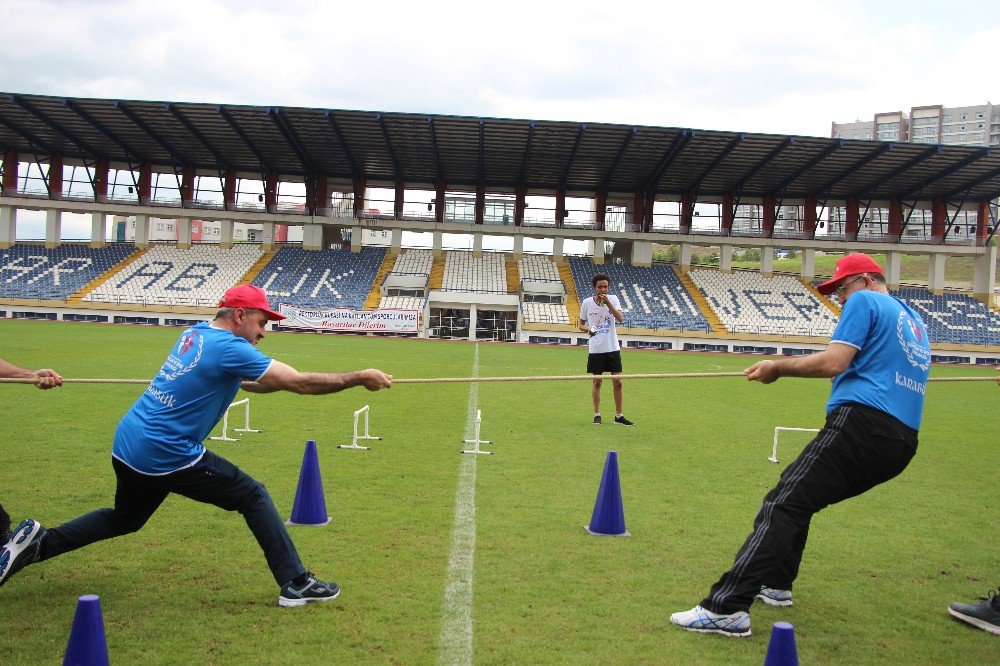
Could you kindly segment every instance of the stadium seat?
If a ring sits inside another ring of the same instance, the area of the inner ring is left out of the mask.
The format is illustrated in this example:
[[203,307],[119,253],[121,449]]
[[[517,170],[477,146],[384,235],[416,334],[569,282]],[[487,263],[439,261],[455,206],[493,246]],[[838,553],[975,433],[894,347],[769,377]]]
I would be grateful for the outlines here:
[[64,300],[130,256],[136,249],[132,243],[117,243],[101,248],[94,248],[81,244],[65,244],[55,248],[46,248],[39,244],[21,243],[0,252],[0,297],[9,298],[55,300]]
[[[517,262],[521,279],[543,282],[562,282],[557,266],[549,256],[541,255],[526,255]],[[522,305],[522,318],[525,323],[569,324],[571,319],[564,303],[549,303],[529,302],[525,301]]]
[[569,262],[581,301],[592,293],[591,282],[593,275],[599,273],[607,274],[611,281],[611,293],[619,297],[624,318],[623,325],[627,327],[711,332],[711,326],[700,310],[672,267],[659,265],[650,267],[638,267],[627,264],[609,264],[596,266],[586,257],[569,257]]
[[171,245],[158,245],[151,248],[135,262],[129,264],[113,275],[86,297],[85,301],[131,303],[167,306],[213,306],[217,304],[225,290],[240,281],[261,255],[260,245],[239,244],[230,249],[223,249],[215,245],[197,245],[184,249]]
[[911,287],[906,287],[892,293],[908,304],[920,314],[926,325],[931,343],[944,343],[974,345],[1000,345],[1000,314],[989,309],[969,295],[955,293],[935,294],[926,289]]
[[445,255],[445,266],[442,287],[445,290],[486,293],[506,293],[506,267],[503,254],[488,252],[478,258],[474,257],[472,252],[464,251],[447,251]]
[[694,269],[689,275],[727,330],[734,333],[797,335],[829,338],[839,318],[797,279],[789,276],[768,277],[753,271],[741,271],[726,273],[712,269]]
[[286,246],[281,248],[254,279],[252,284],[263,288],[274,305],[285,303],[302,307],[315,307],[361,309],[372,287],[385,255],[385,248],[373,247],[363,247],[358,254],[348,249],[338,248],[319,250],[306,250],[297,246]]

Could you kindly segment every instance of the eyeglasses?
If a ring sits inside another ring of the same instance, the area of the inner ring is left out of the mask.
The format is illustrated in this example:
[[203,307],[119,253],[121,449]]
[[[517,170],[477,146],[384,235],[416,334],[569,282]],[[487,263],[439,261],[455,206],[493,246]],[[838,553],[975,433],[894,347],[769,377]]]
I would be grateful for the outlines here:
[[867,274],[861,274],[855,279],[843,284],[836,288],[836,293],[839,299],[844,300],[845,294],[847,287],[856,282],[865,278]]

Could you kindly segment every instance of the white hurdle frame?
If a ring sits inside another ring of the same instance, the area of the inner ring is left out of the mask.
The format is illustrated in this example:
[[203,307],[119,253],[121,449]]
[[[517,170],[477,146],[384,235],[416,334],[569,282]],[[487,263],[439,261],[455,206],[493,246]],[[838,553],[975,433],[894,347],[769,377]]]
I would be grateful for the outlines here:
[[480,439],[481,419],[481,410],[477,410],[475,426],[474,439],[470,440],[463,440],[463,443],[475,445],[473,449],[465,449],[461,450],[461,454],[480,454],[491,455],[494,453],[490,451],[485,451],[480,449],[480,444],[491,444],[491,441]]
[[[381,440],[382,437],[370,436],[369,431],[369,417],[370,409],[369,404],[354,412],[353,436],[351,445],[338,445],[337,448],[344,449],[369,450],[371,447],[358,445],[358,440]],[[358,432],[359,416],[364,413],[364,434],[359,436]]]
[[245,398],[241,400],[231,403],[224,414],[223,421],[222,436],[218,437],[210,437],[210,441],[240,441],[235,438],[228,437],[228,419],[229,411],[234,407],[244,405],[244,428],[234,428],[234,432],[241,433],[259,433],[263,430],[250,428],[250,405],[249,398]]
[[768,459],[770,461],[777,464],[779,461],[777,457],[777,451],[779,436],[779,432],[783,431],[806,432],[817,433],[821,431],[819,429],[811,428],[783,427],[775,427],[774,434],[772,454]]

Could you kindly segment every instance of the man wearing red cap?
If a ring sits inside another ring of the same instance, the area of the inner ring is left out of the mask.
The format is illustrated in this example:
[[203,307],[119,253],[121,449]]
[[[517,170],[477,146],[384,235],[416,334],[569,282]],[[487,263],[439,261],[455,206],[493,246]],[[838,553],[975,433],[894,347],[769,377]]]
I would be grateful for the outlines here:
[[748,380],[769,384],[783,377],[834,378],[825,426],[781,475],[779,482],[765,497],[751,533],[735,557],[734,566],[713,585],[708,596],[693,610],[671,614],[671,622],[691,631],[748,637],[751,632],[749,609],[755,598],[776,606],[792,606],[792,585],[797,575],[812,516],[825,507],[857,495],[900,474],[915,454],[931,357],[925,325],[917,313],[888,292],[881,267],[866,254],[850,254],[838,261],[833,278],[817,287],[822,295],[836,293],[844,310],[826,351],[807,356],[758,362],[744,371]]
[[266,356],[255,347],[265,335],[266,323],[285,318],[271,309],[263,289],[250,285],[240,285],[226,291],[213,322],[204,322],[183,331],[157,375],[120,422],[116,430],[111,460],[117,479],[114,508],[96,510],[48,531],[32,519],[23,522],[13,535],[19,546],[0,575],[0,585],[23,567],[99,541],[139,530],[172,492],[231,511],[239,511],[261,547],[273,575],[280,588],[279,605],[300,606],[312,601],[328,601],[339,595],[339,585],[318,580],[304,566],[265,487],[230,462],[206,450],[202,442],[220,420],[240,387],[259,393],[283,390],[301,394],[326,394],[361,385],[371,391],[391,387],[392,377],[374,369],[341,373],[304,373]]

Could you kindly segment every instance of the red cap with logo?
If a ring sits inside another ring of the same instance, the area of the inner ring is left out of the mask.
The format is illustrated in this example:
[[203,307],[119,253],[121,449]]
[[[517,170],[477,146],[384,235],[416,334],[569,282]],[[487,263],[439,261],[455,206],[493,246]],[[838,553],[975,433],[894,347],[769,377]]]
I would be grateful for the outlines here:
[[869,255],[861,253],[844,255],[837,263],[833,277],[829,280],[818,285],[817,289],[821,295],[829,295],[835,291],[839,282],[848,277],[865,273],[884,274],[882,268]]
[[271,309],[264,290],[259,287],[248,284],[242,284],[228,289],[217,307],[255,309],[264,312],[270,321],[279,321],[287,318]]

